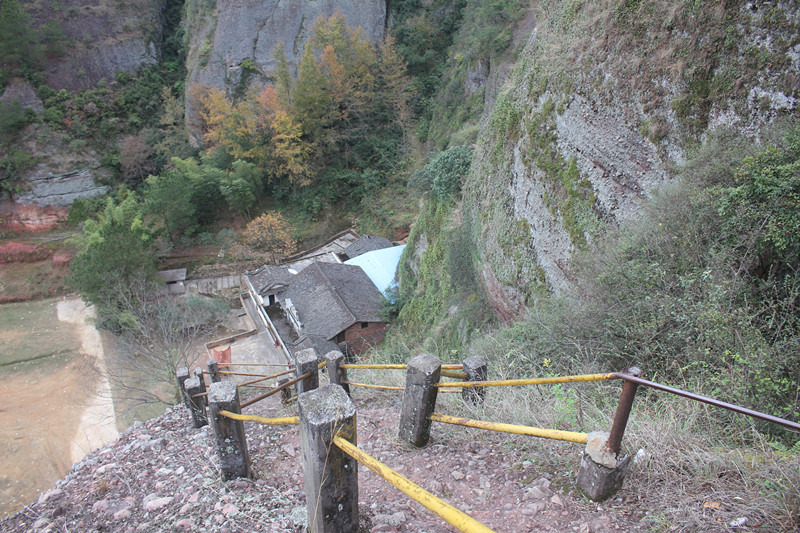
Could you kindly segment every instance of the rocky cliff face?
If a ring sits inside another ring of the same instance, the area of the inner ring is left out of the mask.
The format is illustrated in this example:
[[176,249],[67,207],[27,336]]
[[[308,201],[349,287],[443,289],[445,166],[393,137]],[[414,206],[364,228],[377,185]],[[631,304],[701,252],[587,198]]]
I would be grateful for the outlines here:
[[756,137],[761,128],[776,121],[798,118],[800,91],[800,11],[794,3],[778,2],[767,4],[736,2],[704,7],[680,2],[638,3],[560,1],[532,11],[534,26],[482,129],[473,166],[465,188],[465,205],[480,227],[479,247],[484,264],[483,276],[496,312],[505,319],[520,314],[537,288],[544,287],[563,293],[571,281],[570,259],[574,251],[601,237],[605,225],[636,217],[644,200],[659,188],[675,180],[674,166],[683,162],[688,151],[714,129],[731,125]]
[[112,79],[118,70],[133,71],[142,66],[156,63],[159,59],[163,25],[162,14],[166,0],[138,0],[122,2],[83,1],[67,0],[56,2],[38,0],[25,3],[25,11],[31,15],[35,26],[56,23],[63,33],[66,51],[63,56],[49,60],[46,72],[46,82],[51,88],[75,90],[94,87],[101,79]]
[[199,143],[199,116],[190,96],[193,87],[199,85],[222,89],[232,93],[241,93],[251,83],[263,83],[269,80],[276,67],[275,52],[282,42],[290,67],[296,68],[310,30],[317,19],[341,12],[351,26],[360,27],[364,35],[375,43],[383,38],[386,19],[386,0],[350,0],[343,2],[328,0],[189,0],[186,19],[188,42],[187,62],[188,74],[186,109],[187,125],[194,140]]

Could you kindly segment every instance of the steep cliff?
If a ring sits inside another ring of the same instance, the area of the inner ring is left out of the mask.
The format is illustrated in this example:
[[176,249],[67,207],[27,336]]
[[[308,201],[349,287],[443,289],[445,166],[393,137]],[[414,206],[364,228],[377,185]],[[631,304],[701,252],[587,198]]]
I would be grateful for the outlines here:
[[227,90],[230,94],[240,94],[252,83],[269,81],[276,66],[275,52],[282,43],[290,67],[295,68],[300,58],[309,31],[318,18],[341,12],[351,26],[360,27],[364,35],[376,43],[383,38],[386,19],[386,0],[351,0],[344,2],[329,0],[314,1],[294,0],[287,1],[273,0],[189,0],[186,4],[187,65],[188,73],[186,107],[186,122],[194,141],[199,142],[199,119],[195,105],[190,97],[193,87],[200,85]]
[[166,0],[138,0],[123,2],[82,1],[68,0],[57,1],[38,0],[33,2],[25,2],[24,10],[31,16],[33,26],[50,26],[62,41],[65,53],[49,59],[45,70],[46,82],[51,88],[75,90],[92,88],[102,79],[112,79],[117,71],[134,71],[144,65],[156,64],[159,60],[163,25],[162,14]]
[[472,168],[465,187],[465,210],[475,220],[484,278],[494,309],[506,320],[520,314],[538,288],[549,288],[559,295],[570,285],[572,253],[597,239],[608,225],[636,217],[644,200],[659,188],[675,180],[674,168],[711,130],[730,125],[756,138],[763,126],[800,115],[800,11],[794,2],[584,2],[568,0],[540,3],[531,13],[534,25],[481,131]]

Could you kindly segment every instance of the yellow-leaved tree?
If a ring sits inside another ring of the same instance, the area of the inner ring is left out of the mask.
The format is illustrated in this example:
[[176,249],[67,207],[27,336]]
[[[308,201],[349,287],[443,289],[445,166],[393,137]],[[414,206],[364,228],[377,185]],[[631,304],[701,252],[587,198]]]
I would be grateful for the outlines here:
[[241,235],[242,242],[254,250],[267,254],[273,264],[279,258],[293,252],[296,246],[296,241],[291,231],[291,227],[279,211],[267,211],[247,224],[246,228]]

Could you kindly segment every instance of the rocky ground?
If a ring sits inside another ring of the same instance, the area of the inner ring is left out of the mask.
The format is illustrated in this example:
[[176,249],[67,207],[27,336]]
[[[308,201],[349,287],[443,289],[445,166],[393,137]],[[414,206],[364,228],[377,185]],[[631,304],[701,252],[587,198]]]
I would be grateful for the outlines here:
[[[210,428],[193,429],[188,411],[179,405],[162,416],[136,425],[121,434],[115,443],[95,451],[73,467],[69,474],[22,511],[0,522],[0,530],[7,532],[107,531],[122,532],[199,531],[234,532],[293,532],[305,530],[306,514],[298,427],[246,424],[249,451],[253,460],[254,478],[221,482]],[[355,396],[358,413],[359,447],[498,532],[547,531],[593,533],[616,531],[643,531],[649,529],[640,516],[631,513],[624,497],[598,505],[575,493],[570,478],[575,472],[557,472],[537,466],[539,454],[514,439],[464,432],[435,424],[430,446],[414,450],[395,439],[399,418],[399,399],[387,396]],[[454,529],[388,484],[363,466],[359,470],[359,496],[362,532],[446,532]],[[284,416],[295,407],[285,408],[271,398],[244,410],[261,416]],[[555,453],[571,453],[577,469],[577,446],[556,444]]]

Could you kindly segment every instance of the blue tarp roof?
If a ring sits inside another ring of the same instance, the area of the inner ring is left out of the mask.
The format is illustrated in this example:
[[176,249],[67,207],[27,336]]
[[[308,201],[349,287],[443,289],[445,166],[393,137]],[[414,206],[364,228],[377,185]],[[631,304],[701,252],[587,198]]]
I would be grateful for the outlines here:
[[367,252],[345,262],[345,264],[360,266],[378,289],[385,295],[387,290],[395,283],[395,276],[401,255],[406,245],[401,245]]

